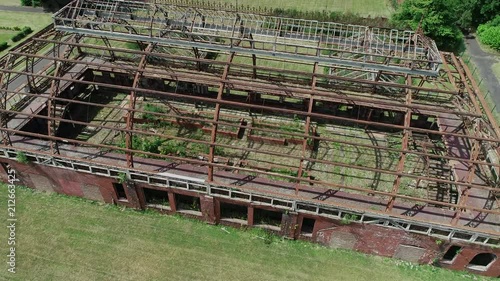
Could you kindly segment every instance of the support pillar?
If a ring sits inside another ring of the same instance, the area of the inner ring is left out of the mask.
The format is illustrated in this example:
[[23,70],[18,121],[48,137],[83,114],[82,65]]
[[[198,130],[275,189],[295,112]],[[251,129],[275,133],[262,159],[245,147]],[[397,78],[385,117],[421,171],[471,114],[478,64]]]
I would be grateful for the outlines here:
[[204,195],[200,195],[200,206],[203,218],[207,223],[212,224],[216,224],[217,221],[215,209],[215,201],[213,197],[211,196]]

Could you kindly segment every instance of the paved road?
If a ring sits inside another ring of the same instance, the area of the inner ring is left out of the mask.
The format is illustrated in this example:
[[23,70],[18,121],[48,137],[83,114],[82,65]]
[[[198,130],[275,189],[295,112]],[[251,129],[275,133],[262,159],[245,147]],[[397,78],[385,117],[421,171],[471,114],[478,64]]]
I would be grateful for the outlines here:
[[[492,67],[494,63],[500,62],[500,57],[484,52],[480,47],[474,36],[469,36],[471,37],[466,38],[466,45],[474,63],[477,67],[480,75],[479,76],[483,79],[483,83],[486,83],[486,87],[490,93],[491,96],[496,106],[496,111],[500,113],[500,82],[493,72]],[[491,108],[495,107],[491,104]]]

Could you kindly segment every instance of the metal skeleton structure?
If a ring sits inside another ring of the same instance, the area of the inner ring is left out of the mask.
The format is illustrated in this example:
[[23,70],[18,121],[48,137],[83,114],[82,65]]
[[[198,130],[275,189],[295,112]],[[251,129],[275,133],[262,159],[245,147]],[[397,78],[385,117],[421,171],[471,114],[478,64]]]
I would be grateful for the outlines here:
[[[494,235],[500,234],[498,205],[491,200],[499,190],[499,160],[500,130],[465,63],[453,54],[439,52],[433,41],[418,32],[391,30],[178,6],[121,1],[89,1],[75,0],[54,15],[54,29],[47,28],[1,58],[0,83],[1,104],[0,113],[2,148],[38,154],[47,149],[53,157],[75,159],[73,154],[59,147],[72,144],[94,152],[121,152],[127,154],[124,163],[113,164],[118,168],[137,171],[137,158],[151,157],[164,160],[168,163],[187,164],[203,173],[202,180],[211,185],[228,185],[217,180],[219,171],[229,171],[256,177],[280,177],[282,181],[290,183],[296,197],[311,201],[307,194],[327,190],[331,193],[344,192],[354,211],[399,216],[418,205],[430,209],[435,207],[450,211],[451,217],[447,222],[428,214],[423,220],[449,227],[470,227]],[[241,152],[279,159],[289,159],[292,174],[279,174],[272,167],[283,163],[246,165],[243,160],[235,163],[220,161],[217,148],[234,149],[234,145],[222,142],[225,132],[220,127],[266,133],[276,133],[287,139],[296,139],[301,152],[294,154],[248,146],[236,146]],[[334,144],[344,149],[354,147],[397,156],[396,169],[347,163],[336,157],[318,157],[313,149],[321,144]],[[396,147],[323,136],[311,131],[318,123],[337,124],[362,128],[369,132],[397,132],[401,138]],[[314,164],[393,178],[385,191],[377,186],[370,188],[307,176]],[[148,114],[162,120],[175,120],[176,124],[207,124],[208,138],[196,139],[143,129],[137,125],[137,114]],[[134,146],[134,136],[194,143],[208,148],[207,155],[194,157],[143,151]],[[231,122],[223,117],[238,111],[299,121],[303,126],[301,132],[274,128],[253,126],[243,121]],[[60,127],[62,123],[77,127],[90,127],[125,135],[125,146],[114,143],[92,143],[65,136]],[[113,126],[72,118],[68,112],[71,106],[89,106],[122,112],[125,122]],[[404,179],[448,190],[455,189],[459,197],[453,201],[402,193]],[[126,103],[106,104],[78,98],[88,91],[104,97],[110,92],[127,94]],[[185,113],[176,104],[179,100],[185,103],[211,105],[209,116]],[[138,100],[157,99],[171,110],[167,112],[152,112],[136,106]],[[419,174],[406,171],[410,155],[424,162],[426,170]],[[376,206],[383,205],[381,211],[356,204],[360,197]],[[46,124],[46,129],[29,129],[30,120]],[[415,141],[420,136],[442,142],[445,147],[438,147],[430,141]],[[472,224],[469,217],[475,215],[483,220]],[[434,167],[436,163],[449,168],[450,172]],[[279,196],[280,192],[269,187],[269,193]],[[349,108],[349,113],[341,113],[340,106]],[[435,121],[425,126],[419,119]],[[287,69],[291,65],[300,66],[293,70]],[[230,186],[236,189],[246,189],[241,186]]]

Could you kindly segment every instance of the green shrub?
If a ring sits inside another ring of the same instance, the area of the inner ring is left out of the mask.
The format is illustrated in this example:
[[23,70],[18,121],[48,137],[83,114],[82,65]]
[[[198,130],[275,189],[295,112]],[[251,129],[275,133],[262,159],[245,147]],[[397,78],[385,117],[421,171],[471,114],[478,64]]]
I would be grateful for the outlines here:
[[24,27],[11,38],[12,41],[15,42],[19,41],[25,37],[33,31],[31,28],[26,26],[27,27]]
[[24,32],[21,31],[17,33],[10,39],[14,42],[15,42],[19,41],[25,37],[25,36]]
[[497,16],[497,17],[490,21],[484,24],[478,26],[477,33],[481,42],[496,50],[500,50],[500,16]]
[[34,31],[30,28],[31,27],[26,26],[25,27],[24,26],[22,30],[21,30],[25,36],[26,36]]
[[160,153],[160,147],[163,143],[164,142],[161,138],[157,137],[153,138],[155,139],[150,140],[148,139],[144,139],[142,143],[142,151],[148,152],[151,153]]
[[[146,105],[145,103],[143,110],[148,112],[157,113],[165,113],[165,110],[162,108],[153,104],[147,103]],[[153,115],[148,113],[143,113],[142,118],[150,120],[155,120],[159,117],[157,115]]]
[[25,153],[21,151],[18,151],[16,156],[16,160],[20,163],[22,164],[26,164],[30,162],[29,161]]
[[2,51],[8,48],[9,46],[7,42],[1,42],[0,45],[0,51]]

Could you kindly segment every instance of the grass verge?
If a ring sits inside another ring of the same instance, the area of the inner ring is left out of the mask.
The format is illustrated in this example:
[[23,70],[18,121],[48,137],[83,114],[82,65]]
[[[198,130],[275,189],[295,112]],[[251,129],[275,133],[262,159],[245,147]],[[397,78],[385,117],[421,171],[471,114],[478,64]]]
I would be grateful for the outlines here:
[[[500,124],[500,108],[496,107],[491,97],[491,94],[487,88],[485,82],[479,82],[483,80],[479,76],[479,71],[473,61],[469,53],[466,52],[461,55],[464,61],[467,65],[472,73],[475,81],[479,84],[479,88],[484,97],[486,102],[490,108],[492,114],[496,121]],[[496,75],[500,72],[500,63],[493,64],[493,70],[498,79],[500,76]]]
[[344,0],[312,0],[308,1],[298,0],[277,0],[273,1],[261,0],[212,0],[215,2],[226,3],[235,5],[236,4],[246,6],[288,9],[296,9],[300,11],[326,11],[331,12],[335,11],[340,12],[349,12],[361,15],[362,16],[369,16],[373,17],[377,16],[386,17],[390,17],[394,10],[389,0],[350,0],[352,1]]
[[[425,280],[456,281],[473,279],[468,273],[449,271],[429,266],[415,266],[404,262],[342,250],[335,250],[300,241],[291,241],[268,235],[258,230],[244,231],[207,225],[201,222],[173,216],[164,216],[154,212],[140,212],[102,204],[74,197],[36,192],[19,186],[16,190],[17,241],[17,271],[16,275],[6,272],[6,262],[0,274],[1,280],[238,280],[385,280]],[[2,203],[7,202],[7,191],[5,185],[0,185],[0,199]],[[0,237],[7,237],[7,227],[1,227]],[[7,257],[6,247],[2,247],[2,257]]]
[[20,0],[0,0],[0,5],[7,6],[21,6],[21,4]]

